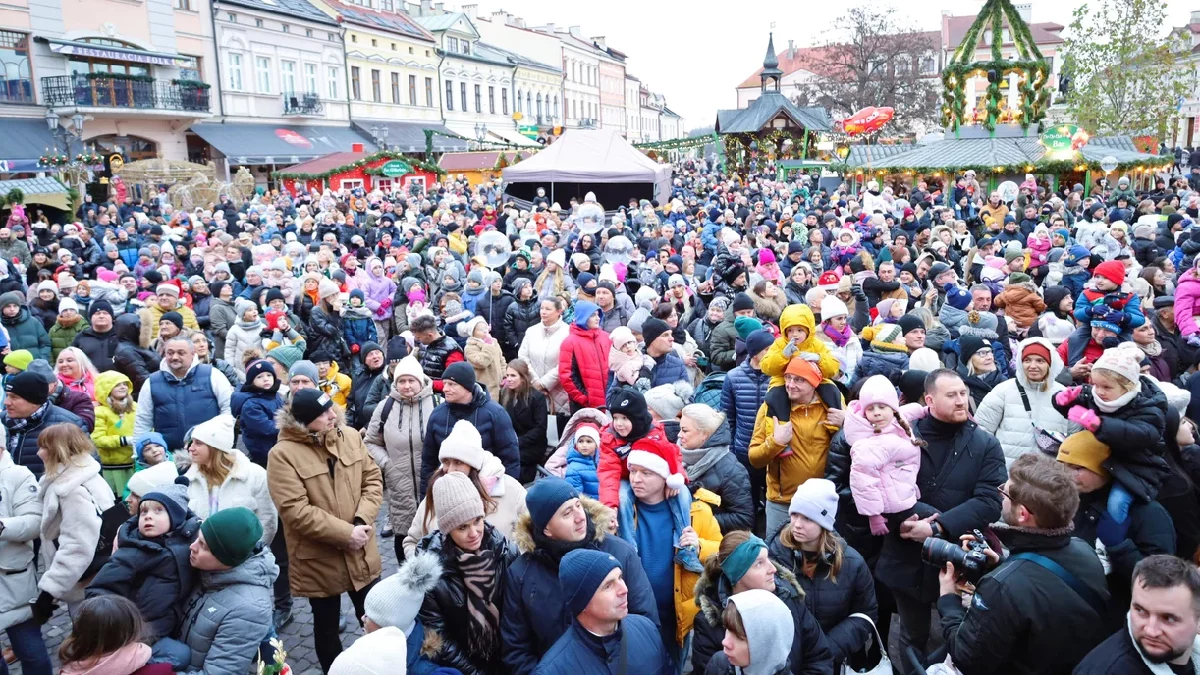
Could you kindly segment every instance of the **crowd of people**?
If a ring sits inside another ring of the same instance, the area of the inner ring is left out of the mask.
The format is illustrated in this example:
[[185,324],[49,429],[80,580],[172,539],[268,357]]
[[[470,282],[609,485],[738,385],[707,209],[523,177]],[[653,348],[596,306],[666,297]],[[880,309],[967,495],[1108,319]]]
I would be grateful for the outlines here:
[[[53,672],[41,627],[62,607],[73,623],[58,656],[64,673],[241,675],[280,653],[277,638],[301,597],[312,607],[311,643],[322,672],[509,675],[572,673],[824,674],[877,667],[904,673],[1200,673],[1200,451],[1195,420],[1200,418],[1200,196],[1178,175],[1139,192],[1125,177],[1085,195],[1081,184],[1053,189],[1028,175],[1012,202],[985,191],[973,172],[927,182],[816,187],[814,177],[731,176],[693,159],[677,163],[669,200],[634,199],[607,212],[590,193],[561,206],[544,195],[518,205],[495,184],[446,180],[422,194],[269,191],[184,212],[159,195],[104,204],[86,201],[73,223],[32,222],[17,204],[0,233],[0,352],[4,366],[0,470],[0,624],[25,675]],[[507,236],[511,252],[477,245],[489,231]],[[378,548],[390,537],[400,569],[386,570]],[[346,648],[340,633],[354,621],[366,634]]]

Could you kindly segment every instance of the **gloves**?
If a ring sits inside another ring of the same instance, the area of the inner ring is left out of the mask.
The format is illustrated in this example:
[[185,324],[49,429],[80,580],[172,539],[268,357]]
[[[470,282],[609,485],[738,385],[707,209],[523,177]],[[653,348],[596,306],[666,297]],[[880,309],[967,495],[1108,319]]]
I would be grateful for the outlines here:
[[867,302],[868,299],[865,293],[862,289],[861,285],[856,283],[851,285],[851,291],[855,299],[860,302]]
[[1100,417],[1093,410],[1079,406],[1075,406],[1070,409],[1067,416],[1068,420],[1078,423],[1086,429],[1094,433],[1099,429],[1101,421]]
[[1200,348],[1200,334],[1192,334],[1186,338],[1186,342],[1190,345],[1194,347]]
[[877,536],[881,536],[886,535],[889,531],[885,518],[881,515],[873,515],[868,518],[872,535]]
[[1074,387],[1069,387],[1055,395],[1055,402],[1061,406],[1067,406],[1074,402],[1079,396],[1082,390],[1082,386],[1072,386]]
[[820,355],[816,353],[806,351],[798,352],[798,356],[804,360],[815,363],[819,362],[820,358]]
[[386,310],[391,308],[393,303],[391,298],[387,298],[380,303],[380,308]]
[[1098,318],[1102,319],[1100,320],[1120,326],[1124,324],[1123,323],[1128,321],[1128,315],[1123,312],[1113,310],[1106,312]]
[[359,344],[355,344],[351,346],[350,350],[352,354],[357,354],[359,353],[361,348]]
[[40,625],[46,624],[51,617],[57,605],[56,599],[48,592],[42,591],[37,598],[32,604],[33,619]]
[[790,358],[798,352],[798,348],[795,343],[789,342],[787,346],[784,348],[783,353],[784,357]]
[[1126,540],[1131,520],[1130,518],[1126,518],[1123,522],[1118,523],[1106,509],[1097,522],[1097,538],[1108,548],[1116,546]]

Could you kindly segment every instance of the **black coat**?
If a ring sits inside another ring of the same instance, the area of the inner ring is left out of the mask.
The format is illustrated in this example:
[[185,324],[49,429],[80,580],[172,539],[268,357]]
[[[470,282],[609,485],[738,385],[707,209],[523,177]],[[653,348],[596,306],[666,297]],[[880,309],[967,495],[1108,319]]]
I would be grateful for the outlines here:
[[[970,609],[964,609],[959,594],[946,595],[939,598],[940,629],[955,665],[965,673],[998,673],[1064,675],[1109,634],[1106,622],[1087,601],[1053,573],[1033,561],[1009,558],[985,576],[978,585]],[[1071,537],[1071,527],[1050,531],[1022,530],[998,526],[996,530],[1012,554],[1027,552],[1041,554],[1062,566],[1104,602],[1110,600],[1103,568],[1091,545]]]
[[119,342],[115,326],[107,332],[102,334],[89,327],[76,336],[72,344],[82,350],[92,362],[100,373],[114,369],[114,358]]
[[86,591],[87,598],[107,594],[117,595],[134,600],[149,629],[145,637],[152,639],[171,636],[182,618],[187,599],[197,576],[190,563],[190,545],[200,530],[200,520],[189,511],[189,518],[182,525],[163,536],[147,540],[138,529],[138,517],[134,516],[122,525],[118,533],[119,547],[95,576]]
[[384,366],[375,371],[368,371],[365,366],[361,370],[353,375],[351,391],[349,395],[348,405],[354,413],[354,418],[350,423],[355,429],[365,429],[374,411],[375,405],[368,405],[368,395],[377,379],[383,376]]
[[[470,652],[472,622],[467,606],[467,591],[456,557],[457,547],[440,531],[435,531],[419,541],[418,550],[429,551],[437,555],[442,566],[442,573],[435,587],[426,593],[418,616],[424,628],[441,637],[441,648],[432,660],[439,665],[457,669],[464,675],[499,675],[506,673],[498,654],[474,654]],[[495,602],[497,609],[504,608],[504,579],[507,571],[516,556],[516,552],[502,534],[486,523],[481,549],[490,551],[495,555],[496,591]],[[498,645],[504,645],[499,632],[495,638]]]
[[1084,386],[1078,398],[1069,405],[1063,406],[1054,401],[1054,406],[1065,418],[1072,407],[1079,406],[1095,410],[1101,417],[1100,427],[1095,433],[1096,439],[1111,448],[1113,453],[1103,464],[1105,469],[1138,500],[1148,502],[1155,500],[1160,486],[1169,473],[1164,436],[1166,427],[1167,403],[1166,396],[1158,386],[1146,376],[1141,376],[1141,389],[1133,400],[1112,413],[1102,413],[1094,407],[1091,385]]
[[137,396],[140,392],[143,384],[151,375],[159,370],[161,356],[152,350],[140,346],[139,337],[141,320],[136,314],[127,313],[117,317],[115,331],[118,336],[118,343],[113,358],[114,369],[129,377],[133,385],[132,395]]
[[696,473],[692,467],[686,465],[690,489],[704,488],[721,497],[721,505],[711,507],[722,533],[727,533],[737,530],[752,530],[754,525],[754,505],[747,470],[730,450],[732,439],[728,424],[723,423],[707,440],[704,447],[709,452],[721,453],[721,458],[700,473]]
[[504,317],[504,335],[510,340],[509,347],[519,347],[527,330],[531,327],[540,323],[540,305],[536,296],[526,301],[514,301],[506,309]]
[[535,468],[543,463],[547,455],[547,433],[548,405],[545,395],[531,388],[527,399],[522,400],[516,398],[504,407],[512,420],[513,428],[517,435],[520,457],[521,473],[520,480],[524,483],[532,482],[537,476]]
[[[834,672],[832,652],[828,641],[818,621],[805,604],[801,587],[791,573],[776,564],[775,594],[791,611],[795,630],[789,658],[793,675],[830,675]],[[693,673],[704,673],[714,656],[721,653],[725,630],[722,613],[732,592],[728,579],[721,573],[714,577],[706,572],[700,576],[695,589],[695,600],[699,609],[693,623],[692,657]]]
[[330,315],[320,307],[315,307],[308,318],[308,325],[305,358],[311,360],[313,355],[324,351],[340,361],[346,355],[346,348],[342,330],[342,317],[337,314]]
[[1073,675],[1153,675],[1170,671],[1166,668],[1160,668],[1153,672],[1133,642],[1128,626],[1123,626],[1093,650],[1071,671]]
[[857,551],[843,543],[842,563],[836,582],[828,578],[830,567],[827,559],[823,557],[818,561],[814,576],[810,578],[802,572],[805,553],[785,547],[777,535],[768,544],[769,554],[772,560],[792,573],[804,591],[804,601],[809,610],[817,619],[828,640],[836,669],[850,655],[860,652],[875,635],[871,625],[859,618],[850,618],[850,614],[861,613],[870,616],[873,621],[878,622],[878,610],[873,578],[865,560]]
[[509,291],[502,291],[498,297],[493,295],[489,292],[484,294],[476,303],[475,313],[485,319],[491,328],[492,337],[499,341],[501,346],[511,346],[511,339],[507,334],[507,328],[505,324],[506,312],[510,305],[514,304],[515,299]]
[[[907,593],[924,602],[933,602],[939,596],[938,569],[921,561],[921,543],[899,538],[900,523],[913,513],[923,518],[936,514],[947,539],[953,541],[977,528],[981,529],[1000,518],[1001,497],[997,488],[1008,480],[1004,456],[998,440],[971,421],[956,425],[944,423],[927,416],[914,425],[914,432],[928,443],[921,451],[921,462],[917,479],[921,498],[910,511],[888,515],[889,534],[885,535],[875,571],[876,577],[894,591]],[[833,481],[842,495],[839,506],[839,518],[843,517],[843,511],[858,515],[849,492],[849,450],[835,452],[833,445],[845,445],[844,439],[834,436],[827,462],[826,477]],[[852,536],[858,534],[852,530],[843,534],[854,545]]]

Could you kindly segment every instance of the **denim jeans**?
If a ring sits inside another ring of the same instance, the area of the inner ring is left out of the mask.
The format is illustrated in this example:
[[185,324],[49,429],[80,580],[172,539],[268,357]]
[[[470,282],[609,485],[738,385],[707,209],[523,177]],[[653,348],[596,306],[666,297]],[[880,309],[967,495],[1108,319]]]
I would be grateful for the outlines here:
[[[622,480],[620,490],[620,507],[617,511],[618,527],[618,535],[632,545],[636,551],[637,547],[634,524],[633,509],[629,507],[636,501],[631,485],[627,480]],[[690,526],[690,515],[691,495],[688,489],[681,490],[676,498],[668,500],[673,522],[673,544],[677,549],[679,537],[683,530]]]
[[[41,631],[41,627],[31,619],[25,622],[9,626],[6,631],[13,650],[21,665],[22,675],[53,675],[51,661]],[[0,658],[0,675],[8,675],[9,669],[4,659]]]

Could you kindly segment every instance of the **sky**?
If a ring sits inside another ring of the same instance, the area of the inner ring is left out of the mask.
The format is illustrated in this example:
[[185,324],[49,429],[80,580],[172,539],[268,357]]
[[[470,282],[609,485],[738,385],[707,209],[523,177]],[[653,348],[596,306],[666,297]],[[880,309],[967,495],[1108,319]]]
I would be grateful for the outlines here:
[[[536,26],[551,22],[560,27],[579,25],[584,36],[605,36],[609,46],[628,54],[627,69],[653,90],[664,95],[670,108],[685,118],[686,129],[712,125],[717,109],[736,107],[736,86],[761,66],[772,22],[777,50],[785,49],[790,38],[799,46],[819,45],[836,19],[857,2],[780,2],[776,0],[739,0],[735,2],[707,0],[604,0],[589,2],[548,3],[543,0],[470,0],[478,3],[480,16],[502,8]],[[952,10],[957,16],[977,12],[984,2],[955,2],[948,0],[893,0],[890,4],[922,30],[939,30],[942,9]],[[1031,20],[1068,25],[1081,0],[1034,0]],[[1192,9],[1200,10],[1200,0],[1167,0],[1167,26],[1181,26],[1187,23]]]

